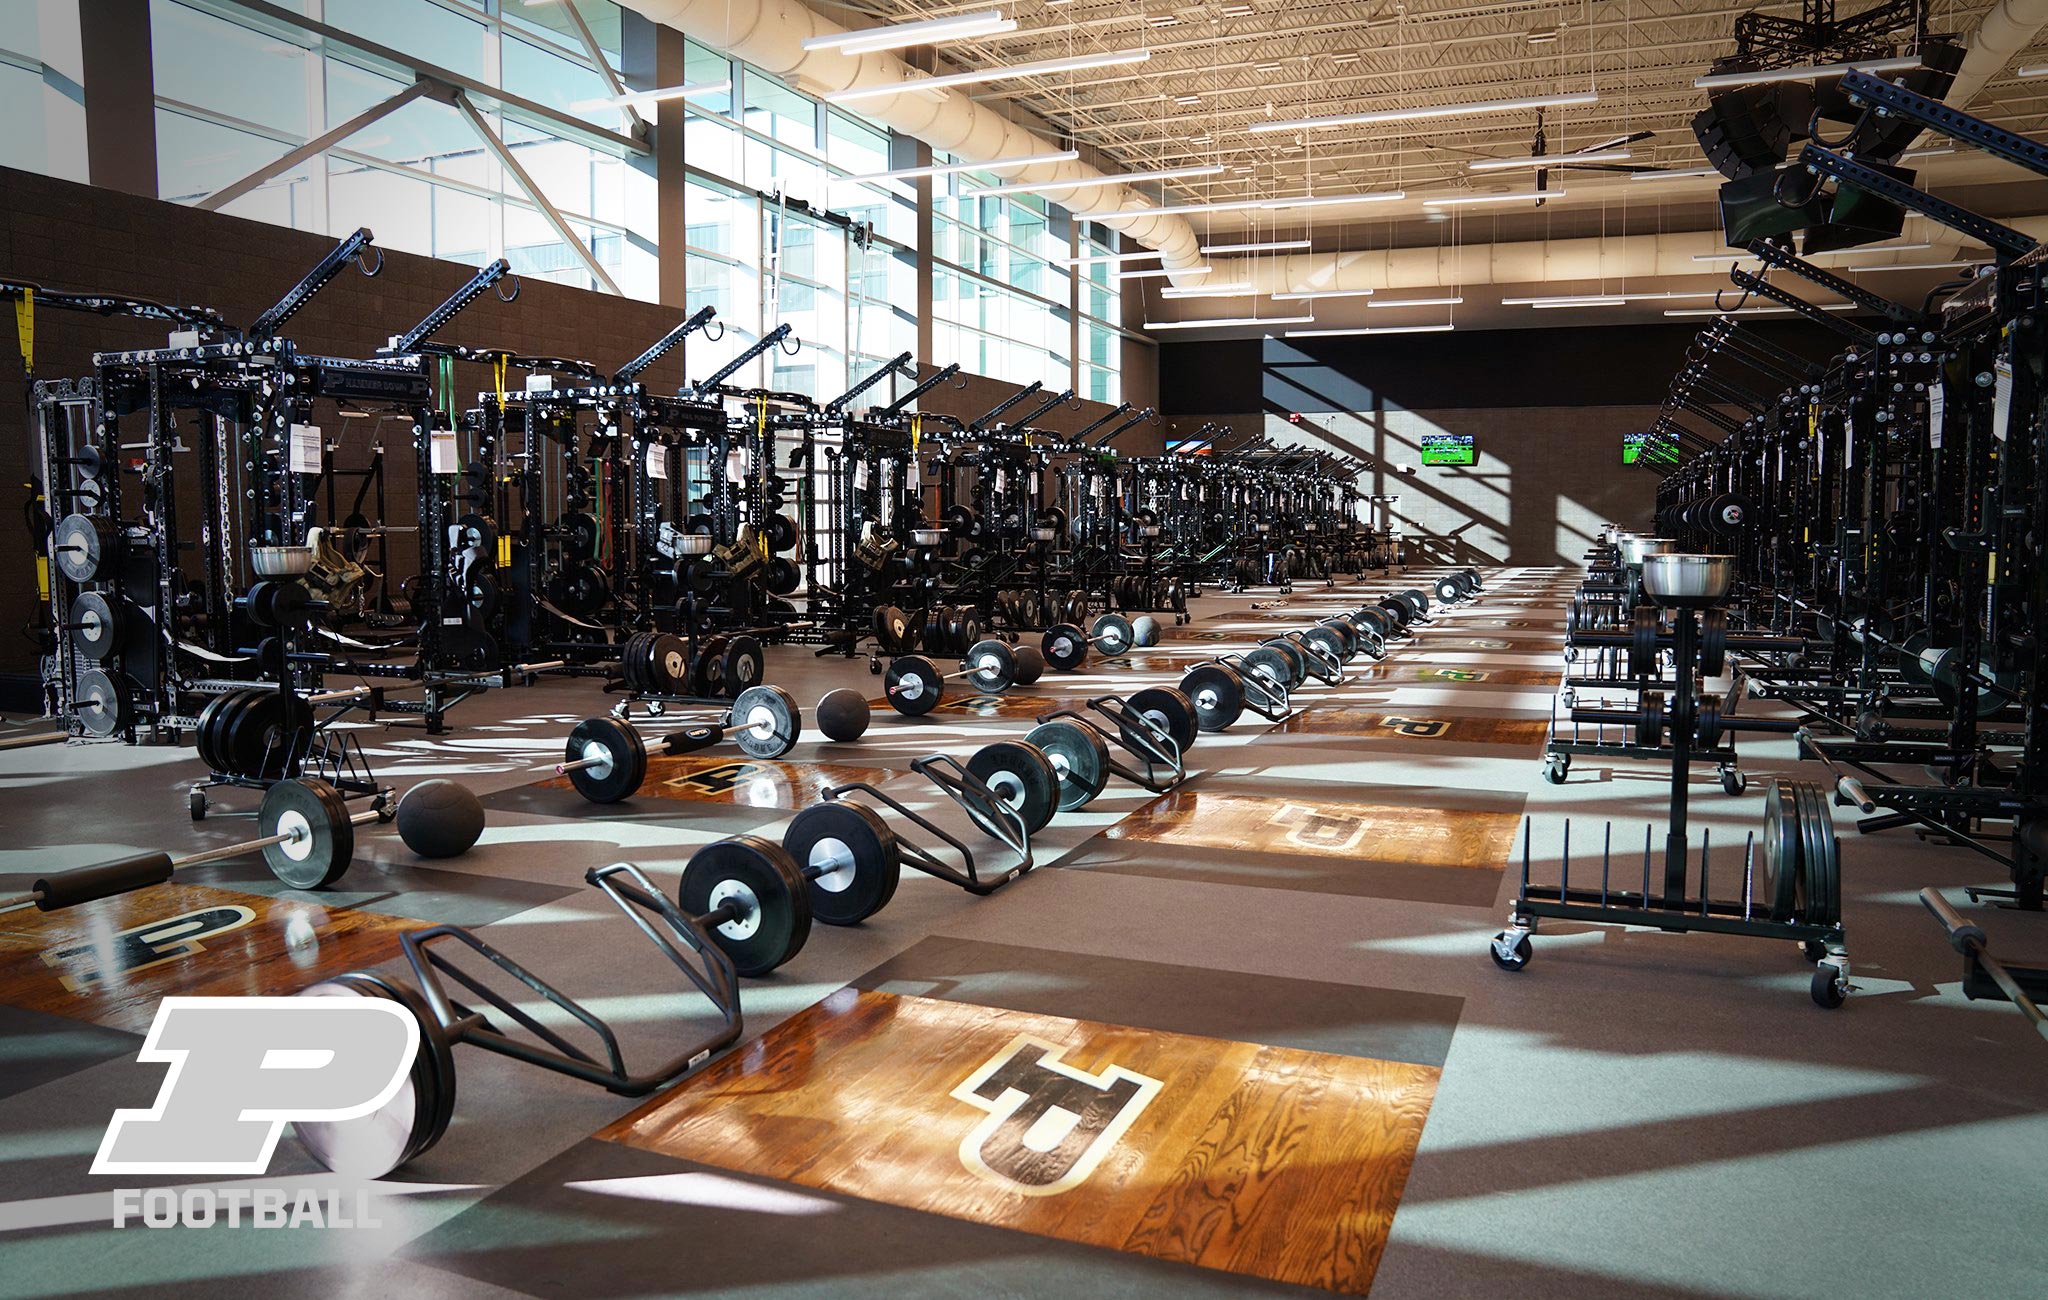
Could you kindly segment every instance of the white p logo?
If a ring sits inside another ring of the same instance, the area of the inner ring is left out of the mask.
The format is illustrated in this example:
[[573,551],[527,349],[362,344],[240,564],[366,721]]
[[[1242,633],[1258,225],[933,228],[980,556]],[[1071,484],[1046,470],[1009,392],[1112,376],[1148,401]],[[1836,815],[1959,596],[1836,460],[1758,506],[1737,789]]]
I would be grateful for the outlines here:
[[397,1003],[380,999],[332,999],[293,997],[166,997],[162,1002],[137,1060],[171,1065],[152,1108],[117,1110],[104,1136],[91,1171],[96,1174],[264,1174],[287,1121],[341,1121],[372,1113],[391,1101],[405,1080],[419,1046],[420,1024]]

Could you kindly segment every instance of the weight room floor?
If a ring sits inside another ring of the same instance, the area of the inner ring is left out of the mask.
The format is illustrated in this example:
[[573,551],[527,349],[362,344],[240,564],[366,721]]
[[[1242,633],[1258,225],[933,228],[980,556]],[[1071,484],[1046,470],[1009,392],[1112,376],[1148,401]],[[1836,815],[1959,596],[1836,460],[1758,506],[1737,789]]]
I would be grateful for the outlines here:
[[[1818,1010],[1790,944],[1550,925],[1522,974],[1498,972],[1485,954],[1516,885],[1521,817],[1533,814],[1539,876],[1571,816],[1578,863],[1610,817],[1620,846],[1664,813],[1663,772],[1579,761],[1563,787],[1543,783],[1537,759],[1556,681],[1567,570],[1490,570],[1487,590],[1337,689],[1305,689],[1306,713],[1277,729],[1252,718],[1193,747],[1189,785],[1157,800],[1122,783],[1037,836],[1038,871],[984,900],[911,872],[890,907],[857,930],[816,928],[800,957],[743,990],[748,1043],[644,1106],[464,1047],[452,1130],[402,1173],[376,1232],[109,1232],[105,1181],[84,1172],[113,1108],[149,1105],[162,1073],[132,1060],[157,998],[168,993],[289,993],[327,974],[389,962],[402,929],[443,921],[468,925],[620,1026],[629,1061],[653,1059],[703,1003],[669,996],[675,975],[580,877],[590,865],[631,859],[667,888],[693,848],[729,833],[778,830],[791,802],[858,773],[910,799],[909,757],[1022,733],[1044,700],[1176,679],[1175,661],[1406,582],[1298,588],[1279,615],[1212,593],[1159,650],[910,724],[883,709],[861,743],[803,742],[786,763],[736,767],[730,750],[671,763],[629,804],[599,810],[540,780],[569,725],[601,706],[589,680],[494,693],[457,711],[455,734],[363,733],[387,781],[453,775],[484,794],[492,823],[471,855],[429,867],[374,830],[336,891],[284,891],[256,861],[200,867],[170,886],[62,914],[0,914],[0,1294],[590,1295],[737,1291],[841,1296],[1242,1294],[1308,1283],[1381,1295],[2014,1295],[2048,1275],[2038,1209],[2048,1202],[2048,1051],[2011,1007],[1962,1000],[1959,963],[1913,898],[1918,887],[1990,882],[1995,867],[1903,837],[1857,840],[1839,812],[1854,993],[1841,1011]],[[247,821],[185,819],[192,751],[94,746],[0,752],[0,893],[35,873],[159,844],[178,850],[246,835]],[[1023,1035],[1065,1051],[1072,1068],[1136,1072],[1160,1087],[1092,1175],[1057,1197],[1010,1196],[962,1168],[959,1143],[988,1112],[960,1096],[973,1072]],[[253,923],[183,957],[103,979],[115,931],[213,905],[249,907]],[[1733,800],[1701,769],[1692,804],[1729,874],[1772,774],[1794,771],[1789,740],[1743,742],[1752,792]],[[863,666],[773,649],[768,673],[809,707],[831,685],[881,692]],[[2000,950],[2025,960],[2048,951],[2042,920],[1970,908]],[[287,1139],[269,1181],[322,1181]]]

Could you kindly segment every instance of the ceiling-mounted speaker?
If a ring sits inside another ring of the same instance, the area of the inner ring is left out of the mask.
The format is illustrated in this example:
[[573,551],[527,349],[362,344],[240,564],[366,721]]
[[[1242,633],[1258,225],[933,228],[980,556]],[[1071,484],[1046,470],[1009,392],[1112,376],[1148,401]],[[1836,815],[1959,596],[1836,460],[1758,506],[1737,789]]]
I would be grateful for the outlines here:
[[1811,178],[1798,168],[1789,166],[1781,170],[1758,170],[1747,176],[1728,181],[1719,188],[1719,200],[1722,224],[1728,247],[1745,248],[1753,241],[1820,225],[1828,219],[1828,199],[1818,197],[1789,208],[1779,201],[1777,190],[1781,178],[1801,192],[1810,187]]
[[1757,173],[1774,169],[1786,161],[1794,139],[1803,137],[1806,118],[1811,108],[1811,90],[1795,82],[1722,88],[1711,93],[1709,105],[1691,120],[1695,136],[1709,162],[1729,180],[1741,180]]

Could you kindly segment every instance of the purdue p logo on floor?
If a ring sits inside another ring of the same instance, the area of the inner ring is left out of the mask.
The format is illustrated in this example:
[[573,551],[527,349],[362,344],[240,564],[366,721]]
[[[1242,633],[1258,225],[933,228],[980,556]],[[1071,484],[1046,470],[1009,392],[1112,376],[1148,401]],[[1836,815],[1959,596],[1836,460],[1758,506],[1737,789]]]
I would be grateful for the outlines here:
[[1055,1195],[1081,1185],[1164,1085],[1161,1081],[1112,1064],[1096,1075],[1062,1062],[1063,1046],[1022,1034],[953,1090],[952,1097],[989,1112],[960,1143],[960,1159],[970,1171],[1015,1192],[1037,1196]]

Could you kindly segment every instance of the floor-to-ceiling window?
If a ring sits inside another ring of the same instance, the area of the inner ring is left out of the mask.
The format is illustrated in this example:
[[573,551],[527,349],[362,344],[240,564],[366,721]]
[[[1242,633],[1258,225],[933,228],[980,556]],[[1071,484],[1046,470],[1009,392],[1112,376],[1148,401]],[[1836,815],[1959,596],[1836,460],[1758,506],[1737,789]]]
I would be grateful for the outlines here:
[[[151,0],[160,194],[177,202],[200,203],[257,174],[308,142],[365,115],[374,120],[217,205],[225,212],[333,235],[368,225],[385,246],[469,263],[505,256],[518,274],[653,299],[658,287],[654,179],[628,137],[597,60],[618,63],[622,15],[612,0],[522,4],[521,0],[305,0],[297,17],[211,0]],[[475,121],[460,107],[426,94],[400,101],[431,68],[504,92],[503,101],[474,96]],[[590,133],[524,105],[539,106],[598,128]]]
[[1094,223],[1082,223],[1078,293],[1080,314],[1080,362],[1077,389],[1083,398],[1113,404],[1121,400],[1121,302],[1115,261],[1105,260],[1118,250],[1115,232]]
[[88,180],[78,8],[78,0],[0,0],[0,124],[0,165],[81,182]]
[[[1064,213],[1033,194],[990,195],[979,192],[1002,184],[994,174],[970,171],[944,174],[934,179],[934,362],[957,362],[969,371],[1017,383],[1040,381],[1056,391],[1068,388],[1072,371],[1070,317],[1071,271],[1062,263],[1071,256],[1070,224]],[[934,155],[937,163],[952,164],[950,156]]]

